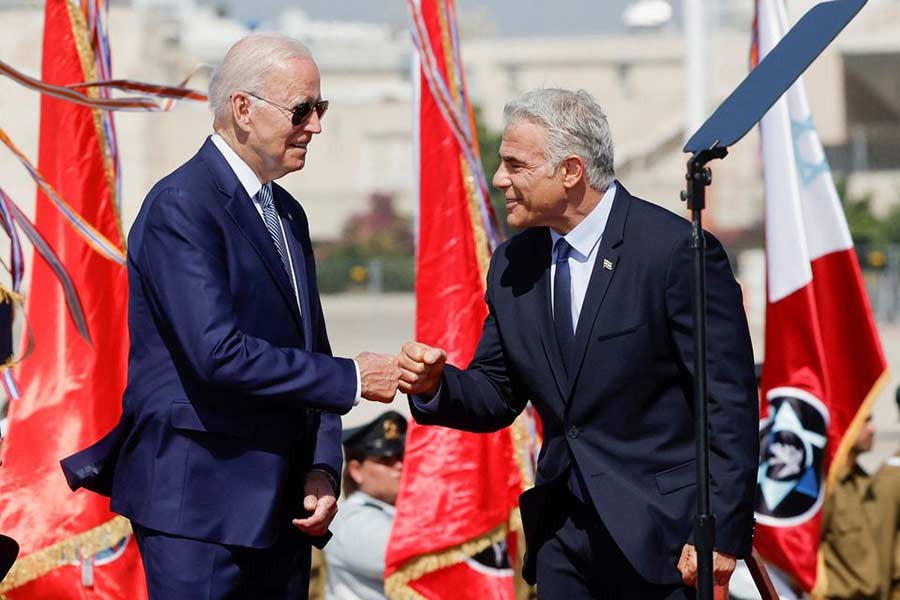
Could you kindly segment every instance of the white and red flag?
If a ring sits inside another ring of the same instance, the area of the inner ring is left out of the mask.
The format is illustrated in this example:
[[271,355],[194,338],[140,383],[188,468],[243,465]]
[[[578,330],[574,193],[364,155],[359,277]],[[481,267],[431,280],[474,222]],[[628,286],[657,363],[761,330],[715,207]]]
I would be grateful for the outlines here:
[[[835,476],[844,464],[880,386],[887,380],[887,368],[847,222],[811,114],[802,80],[797,81],[761,121],[762,155],[765,191],[767,278],[767,304],[765,338],[765,362],[761,384],[761,450],[757,492],[755,545],[764,558],[792,576],[809,592],[816,585],[821,508]],[[757,0],[752,64],[762,60],[789,29],[783,0]]]

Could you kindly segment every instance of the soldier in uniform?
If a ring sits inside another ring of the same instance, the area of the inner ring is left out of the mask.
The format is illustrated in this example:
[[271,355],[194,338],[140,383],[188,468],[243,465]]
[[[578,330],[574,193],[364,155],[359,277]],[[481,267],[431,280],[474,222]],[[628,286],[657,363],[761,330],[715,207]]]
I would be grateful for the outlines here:
[[[872,488],[875,499],[872,512],[872,523],[877,527],[877,551],[879,558],[879,574],[882,600],[900,600],[900,451],[887,460],[873,477]],[[895,399],[900,412],[900,385],[895,389]]]
[[394,518],[394,506],[399,489],[407,421],[400,413],[388,411],[361,427],[345,430],[343,437],[346,464],[343,473],[343,487],[347,498],[331,526],[334,536],[324,550],[327,564],[327,600],[384,600],[385,551]]
[[824,559],[825,574],[823,596],[828,600],[877,600],[881,598],[880,563],[876,541],[876,531],[882,525],[872,520],[876,509],[876,496],[872,487],[872,478],[857,461],[860,454],[871,450],[875,436],[870,416],[865,422],[849,454],[846,465],[838,475],[834,488],[824,505],[820,546]]

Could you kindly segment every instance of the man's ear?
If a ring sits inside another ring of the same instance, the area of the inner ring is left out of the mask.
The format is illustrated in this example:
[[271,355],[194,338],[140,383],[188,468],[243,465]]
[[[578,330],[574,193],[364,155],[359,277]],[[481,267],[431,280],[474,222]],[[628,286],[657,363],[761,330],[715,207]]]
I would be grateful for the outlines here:
[[563,184],[568,189],[572,188],[579,184],[585,177],[584,163],[581,157],[575,155],[571,155],[564,159],[561,165],[563,173]]
[[350,477],[356,484],[358,486],[362,484],[361,462],[355,459],[351,459],[347,464],[347,470]]
[[245,94],[240,92],[235,92],[230,99],[230,103],[233,117],[235,121],[236,127],[243,131],[248,131],[251,120],[250,116],[252,108],[252,101],[250,97]]

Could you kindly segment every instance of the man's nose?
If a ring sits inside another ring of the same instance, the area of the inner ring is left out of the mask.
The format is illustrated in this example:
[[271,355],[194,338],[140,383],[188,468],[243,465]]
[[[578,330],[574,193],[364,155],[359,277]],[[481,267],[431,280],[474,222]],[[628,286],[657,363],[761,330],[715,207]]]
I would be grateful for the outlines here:
[[322,120],[319,116],[317,111],[313,108],[312,112],[305,122],[303,128],[306,131],[314,134],[321,133],[322,129]]
[[510,186],[508,174],[504,166],[501,164],[497,169],[494,174],[491,182],[494,187],[502,190]]

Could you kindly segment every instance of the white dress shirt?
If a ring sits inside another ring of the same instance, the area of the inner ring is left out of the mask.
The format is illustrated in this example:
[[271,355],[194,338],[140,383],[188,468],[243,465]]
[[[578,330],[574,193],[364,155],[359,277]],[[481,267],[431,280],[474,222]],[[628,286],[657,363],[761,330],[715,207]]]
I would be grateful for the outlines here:
[[[257,195],[263,185],[269,186],[270,192],[272,183],[268,182],[263,184],[249,166],[237,154],[220,135],[215,133],[210,137],[213,143],[223,156],[250,198],[262,221],[265,226],[262,208]],[[283,239],[289,267],[289,273],[298,309],[302,317],[302,311],[290,247],[286,240],[283,221],[279,217],[279,228]],[[361,380],[359,367],[354,359],[357,382],[357,391],[354,406],[361,402]]]
[[[610,214],[616,191],[616,186],[613,182],[604,194],[597,206],[577,225],[564,236],[552,229],[550,230],[552,247],[551,268],[551,291],[555,280],[556,262],[556,243],[562,236],[572,248],[567,261],[569,266],[571,286],[570,292],[573,328],[577,331],[577,326],[586,293],[597,257],[599,246]],[[550,294],[551,312],[553,309],[554,300],[552,290]]]

